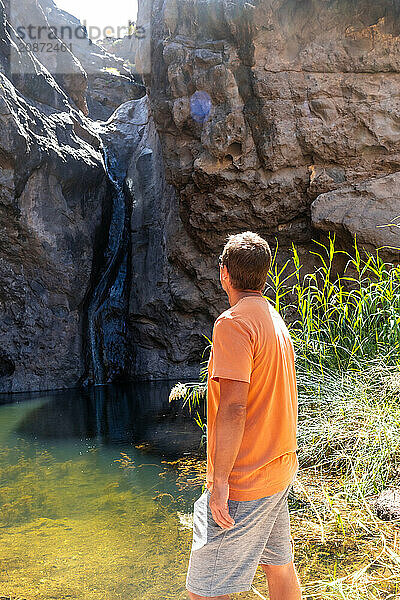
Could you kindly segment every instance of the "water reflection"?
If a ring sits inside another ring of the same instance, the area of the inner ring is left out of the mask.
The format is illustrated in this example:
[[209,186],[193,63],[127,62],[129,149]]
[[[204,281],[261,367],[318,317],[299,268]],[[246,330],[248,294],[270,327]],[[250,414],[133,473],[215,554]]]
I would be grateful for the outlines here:
[[201,436],[200,430],[187,410],[182,410],[180,403],[169,404],[168,399],[170,389],[174,382],[163,381],[161,382],[103,386],[84,390],[73,390],[53,393],[48,396],[47,401],[29,411],[21,421],[16,429],[18,434],[28,435],[43,439],[96,438],[106,443],[121,443],[146,444],[157,453],[173,458],[189,452],[194,452],[198,449]]

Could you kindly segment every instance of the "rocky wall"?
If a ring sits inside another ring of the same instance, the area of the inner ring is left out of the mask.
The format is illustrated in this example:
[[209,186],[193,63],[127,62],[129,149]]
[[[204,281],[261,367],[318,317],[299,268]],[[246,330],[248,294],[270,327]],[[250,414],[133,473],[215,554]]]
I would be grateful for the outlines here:
[[[400,191],[396,183],[400,166],[400,55],[399,4],[391,0],[382,0],[372,3],[365,0],[258,0],[231,2],[224,0],[141,0],[139,4],[139,23],[151,20],[151,67],[144,72],[155,120],[162,142],[167,179],[178,190],[180,216],[184,227],[202,257],[218,252],[227,234],[250,228],[264,235],[272,242],[277,238],[286,248],[293,242],[305,249],[320,231],[335,231],[344,244],[356,233],[369,249],[379,244],[400,245],[398,230],[390,227],[377,231],[377,226],[391,223],[400,216]],[[143,41],[142,55],[150,51]],[[366,193],[370,202],[362,201]],[[201,268],[195,275],[201,279]]]

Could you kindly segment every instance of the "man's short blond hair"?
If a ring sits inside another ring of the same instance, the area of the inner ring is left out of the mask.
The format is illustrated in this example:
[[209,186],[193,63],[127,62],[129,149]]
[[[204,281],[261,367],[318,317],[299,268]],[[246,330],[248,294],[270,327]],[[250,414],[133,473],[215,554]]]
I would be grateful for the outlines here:
[[264,291],[266,284],[268,272],[270,268],[272,258],[270,248],[268,242],[253,232],[247,231],[242,233],[230,236],[223,250],[220,260],[220,264],[227,267],[231,282],[233,287],[239,291],[250,290]]

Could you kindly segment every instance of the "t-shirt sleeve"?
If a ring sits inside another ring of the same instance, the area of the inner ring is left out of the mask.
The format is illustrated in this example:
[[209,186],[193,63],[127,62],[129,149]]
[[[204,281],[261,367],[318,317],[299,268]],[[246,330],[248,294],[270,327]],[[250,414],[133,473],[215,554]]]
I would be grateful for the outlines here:
[[253,365],[253,355],[252,342],[250,333],[243,325],[240,321],[230,318],[223,318],[215,323],[213,334],[212,347],[213,361],[212,370],[210,374],[211,379],[217,380],[223,378],[246,382],[250,383],[250,379]]

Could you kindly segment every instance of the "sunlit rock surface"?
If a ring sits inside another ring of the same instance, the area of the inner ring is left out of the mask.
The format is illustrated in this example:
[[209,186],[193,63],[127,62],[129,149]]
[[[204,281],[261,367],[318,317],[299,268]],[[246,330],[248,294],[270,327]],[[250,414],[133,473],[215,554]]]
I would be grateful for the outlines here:
[[69,387],[76,385],[83,371],[82,305],[89,286],[96,240],[100,234],[101,217],[108,200],[108,182],[99,148],[100,140],[83,114],[75,109],[67,94],[33,55],[27,52],[21,54],[21,61],[30,61],[37,69],[37,75],[13,76],[10,69],[9,46],[17,41],[16,34],[7,21],[4,6],[0,3],[2,31],[0,91],[0,392]]
[[[80,20],[65,11],[58,8],[53,0],[25,0],[22,4],[12,0],[8,13],[14,32],[13,38],[19,51],[23,49],[21,42],[25,42],[32,51],[11,52],[11,60],[17,62],[20,56],[23,65],[21,71],[23,75],[22,79],[26,79],[26,71],[31,73],[30,82],[36,83],[33,70],[26,67],[24,63],[33,59],[40,65],[39,69],[45,68],[54,78],[68,96],[71,103],[84,113],[95,119],[108,119],[119,105],[128,100],[141,97],[144,93],[143,87],[138,80],[124,64],[124,59],[111,54],[86,36]],[[29,38],[29,27],[34,27]],[[32,90],[28,90],[31,97]]]
[[[183,226],[196,248],[193,258],[197,279],[208,277],[198,257],[218,252],[227,234],[245,229],[255,230],[273,241],[276,235],[283,246],[295,243],[306,247],[318,229],[328,229],[322,210],[333,215],[332,226],[348,245],[348,233],[360,233],[360,239],[370,247],[383,242],[393,244],[394,230],[376,230],[377,226],[392,221],[394,215],[400,215],[399,193],[386,197],[386,184],[374,181],[400,171],[400,70],[399,6],[391,1],[332,2],[281,0],[224,1],[140,0],[139,5],[139,23],[151,19],[151,69],[146,68],[146,39],[137,53],[138,64],[143,63],[156,125],[162,140],[167,179],[179,192],[180,214]],[[334,209],[349,204],[351,226],[346,210]],[[368,189],[368,204],[363,201],[363,186]],[[315,207],[312,222],[310,207],[318,197]],[[355,214],[364,208],[368,214]]]
[[400,171],[387,176],[367,180],[319,195],[312,205],[312,221],[315,227],[324,231],[336,232],[343,239],[347,238],[349,242],[356,236],[359,244],[372,250],[380,247],[381,256],[400,257],[400,250],[393,249],[400,246]]

